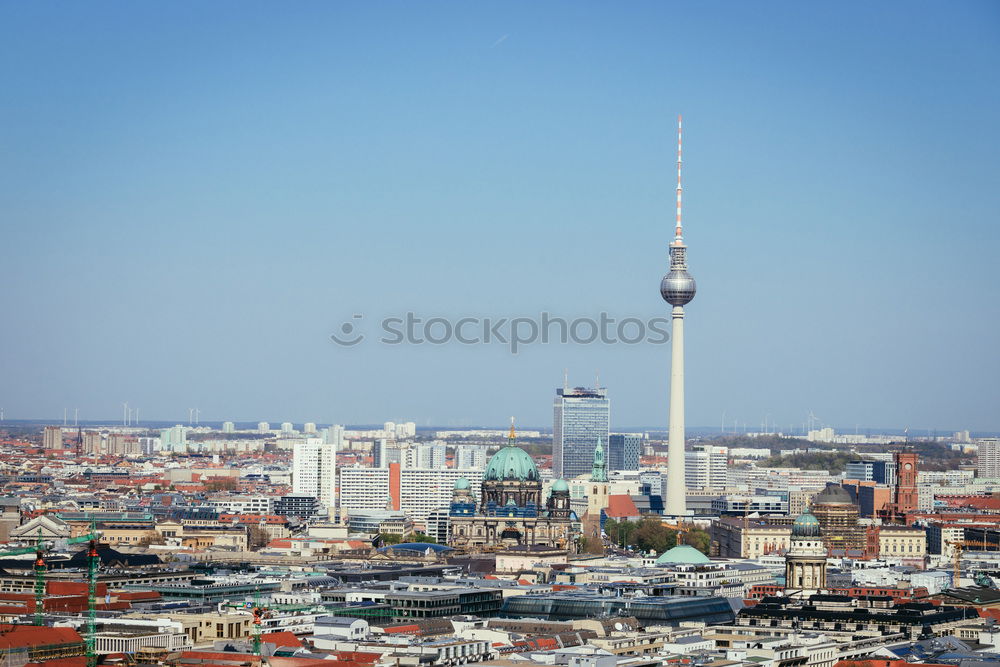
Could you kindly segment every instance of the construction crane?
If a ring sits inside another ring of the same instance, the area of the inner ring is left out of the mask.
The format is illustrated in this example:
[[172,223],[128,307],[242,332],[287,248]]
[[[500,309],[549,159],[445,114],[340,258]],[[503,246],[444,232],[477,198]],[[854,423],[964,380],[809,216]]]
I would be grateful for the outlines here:
[[984,550],[989,546],[986,542],[979,540],[966,540],[962,540],[946,541],[946,544],[952,547],[953,551],[953,587],[956,588],[960,587],[962,553],[969,547],[978,547]]
[[44,602],[46,591],[47,566],[44,555],[63,543],[69,545],[98,539],[100,534],[93,531],[87,535],[79,536],[74,538],[53,540],[44,539],[40,528],[35,545],[8,549],[0,551],[0,558],[34,553],[36,557],[33,564],[34,582],[33,589],[35,606],[33,624],[39,626],[44,625]]
[[252,615],[253,617],[253,629],[252,652],[255,657],[255,662],[259,664],[262,662],[262,643],[261,632],[262,620],[270,615],[267,607],[261,605],[259,585],[255,590],[253,601]]
[[[96,599],[97,577],[99,562],[99,556],[97,550],[97,540],[93,539],[89,541],[88,556],[88,609],[87,630],[85,639],[87,663],[88,667],[96,667],[97,663],[96,642]],[[92,532],[94,527],[92,520]]]

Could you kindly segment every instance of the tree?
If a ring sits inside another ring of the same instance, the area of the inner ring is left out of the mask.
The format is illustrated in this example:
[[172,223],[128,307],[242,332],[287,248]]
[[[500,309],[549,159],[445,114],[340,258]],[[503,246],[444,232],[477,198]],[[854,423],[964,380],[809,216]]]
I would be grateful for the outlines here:
[[682,539],[683,543],[691,546],[697,549],[704,554],[708,555],[711,542],[710,534],[700,528],[694,528],[689,530],[685,531]]
[[402,542],[402,536],[398,534],[379,533],[381,540],[384,545],[393,545],[398,544]]
[[649,551],[660,553],[676,545],[676,531],[665,526],[658,517],[645,517],[638,524],[632,533],[632,541],[642,551]]
[[610,542],[620,547],[627,547],[634,544],[633,535],[639,523],[626,520],[618,521],[610,518],[605,521],[604,530]]
[[250,526],[248,533],[248,548],[251,550],[257,550],[267,545],[270,540],[270,536],[266,530],[258,526]]
[[416,532],[411,536],[410,541],[417,543],[423,543],[436,544],[436,540],[430,536],[422,532]]
[[220,478],[213,478],[203,483],[205,490],[209,492],[228,491],[235,491],[238,487],[237,479],[233,477],[224,477]]

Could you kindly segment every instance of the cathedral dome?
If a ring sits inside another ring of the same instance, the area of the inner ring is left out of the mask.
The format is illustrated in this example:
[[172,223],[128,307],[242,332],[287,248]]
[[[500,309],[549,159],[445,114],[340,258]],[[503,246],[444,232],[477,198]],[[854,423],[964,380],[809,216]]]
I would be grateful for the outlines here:
[[854,501],[848,491],[841,486],[834,484],[830,484],[821,492],[814,497],[812,501],[813,504],[838,504],[853,505]]
[[569,488],[565,480],[561,479],[556,479],[553,483],[551,487],[551,492],[568,492]]
[[808,509],[796,519],[792,525],[791,534],[794,537],[819,537],[821,532],[819,520]]
[[461,477],[455,480],[454,487],[455,490],[470,490],[470,482],[465,477]]
[[485,470],[484,481],[496,480],[501,481],[513,480],[526,481],[539,481],[539,475],[536,465],[530,456],[522,449],[508,445],[500,449],[490,460]]

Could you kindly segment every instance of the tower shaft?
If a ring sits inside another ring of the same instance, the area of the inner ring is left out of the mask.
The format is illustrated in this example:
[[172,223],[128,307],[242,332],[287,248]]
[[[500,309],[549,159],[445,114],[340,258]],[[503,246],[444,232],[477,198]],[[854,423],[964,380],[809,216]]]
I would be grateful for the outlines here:
[[673,306],[672,311],[670,392],[669,401],[667,496],[665,506],[665,514],[678,516],[686,514],[685,479],[684,364],[684,310],[682,306]]
[[669,247],[670,271],[661,281],[660,290],[662,298],[672,306],[671,357],[669,408],[667,488],[665,507],[665,513],[674,516],[686,515],[685,463],[684,380],[684,306],[694,298],[697,284],[687,270],[685,245],[682,232],[682,134],[681,117],[678,116],[677,183],[677,201],[675,235]]

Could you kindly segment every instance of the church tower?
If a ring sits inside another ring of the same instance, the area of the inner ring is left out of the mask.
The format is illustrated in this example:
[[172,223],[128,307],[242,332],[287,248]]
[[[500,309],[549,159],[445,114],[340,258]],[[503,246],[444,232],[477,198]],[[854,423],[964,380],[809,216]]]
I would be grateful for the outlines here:
[[808,509],[796,519],[792,526],[790,547],[786,555],[785,582],[785,594],[804,598],[827,588],[826,577],[826,556],[827,552],[822,540],[820,522]]
[[600,537],[602,524],[602,512],[609,507],[609,485],[602,441],[598,438],[594,454],[594,459],[591,476],[586,488],[587,499],[588,503],[586,515],[587,518],[585,532],[588,537]]

